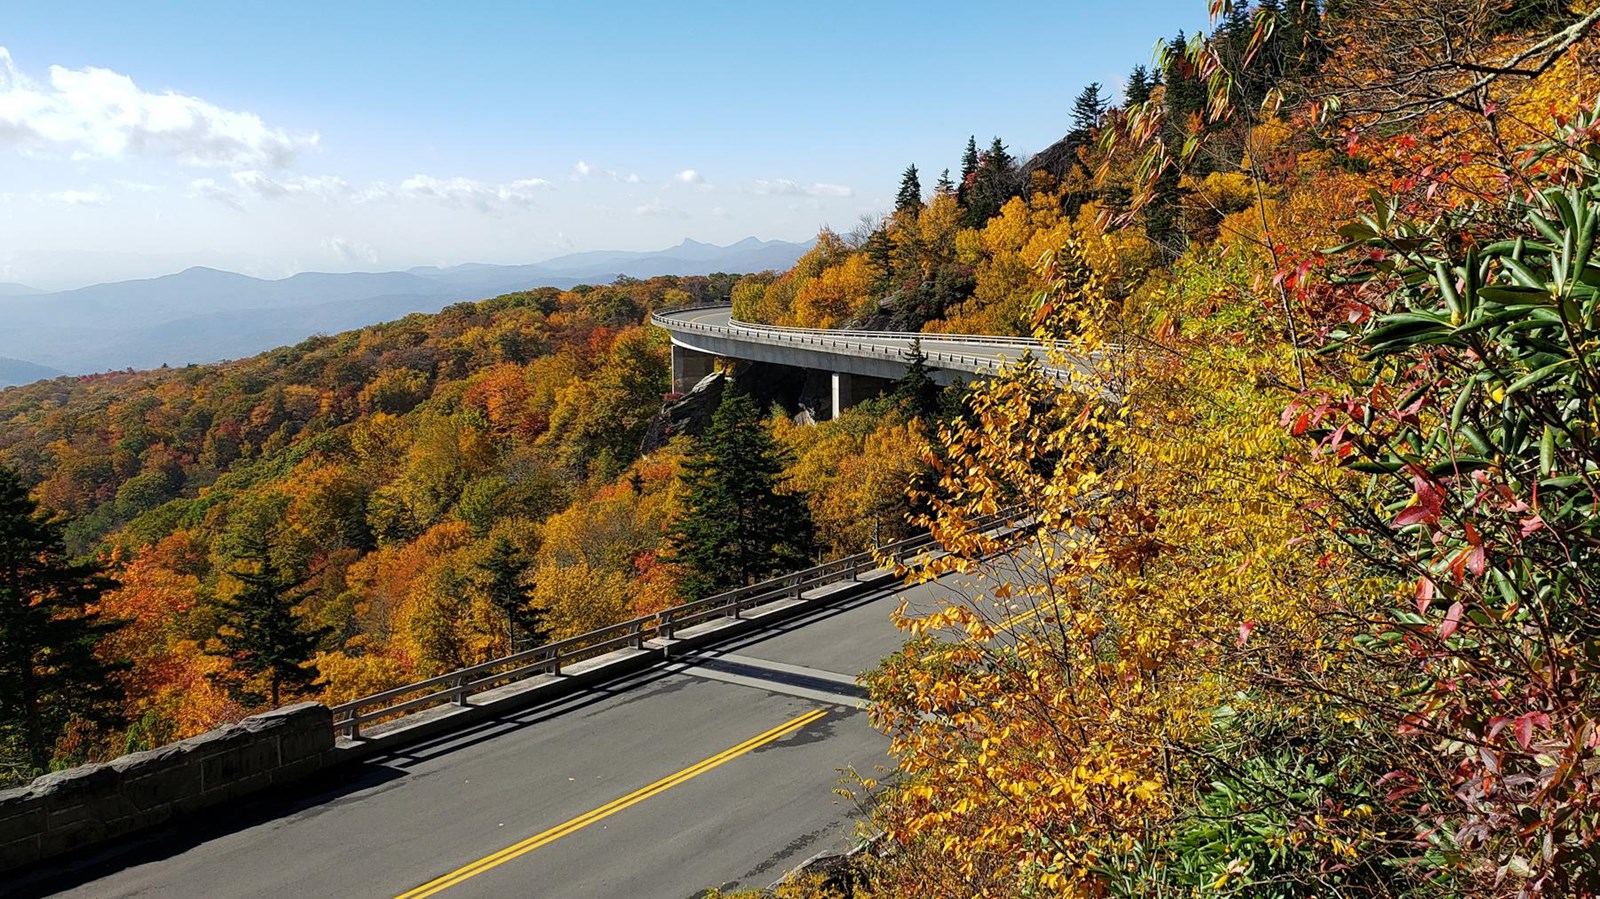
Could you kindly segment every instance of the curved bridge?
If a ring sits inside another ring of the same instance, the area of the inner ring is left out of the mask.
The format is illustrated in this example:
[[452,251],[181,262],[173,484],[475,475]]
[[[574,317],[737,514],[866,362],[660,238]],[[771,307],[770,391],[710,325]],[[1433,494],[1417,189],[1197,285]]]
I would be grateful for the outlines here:
[[1045,348],[1038,340],[1001,336],[834,330],[777,327],[741,322],[733,319],[731,306],[719,305],[656,313],[651,321],[671,334],[673,390],[684,394],[711,371],[715,357],[770,363],[832,374],[832,412],[836,416],[857,399],[876,392],[889,382],[902,378],[907,369],[913,340],[919,339],[934,381],[945,385],[967,376],[989,377],[1028,354],[1044,360]]

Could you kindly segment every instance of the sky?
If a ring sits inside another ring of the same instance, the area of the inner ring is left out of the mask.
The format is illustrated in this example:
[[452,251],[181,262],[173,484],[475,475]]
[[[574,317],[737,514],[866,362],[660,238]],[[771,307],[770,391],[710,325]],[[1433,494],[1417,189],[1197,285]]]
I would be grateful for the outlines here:
[[587,249],[659,250],[688,238],[722,245],[746,238],[801,240],[888,209],[907,164],[917,164],[929,189],[941,169],[956,167],[969,134],[985,146],[997,135],[1019,156],[1042,149],[1066,133],[1073,96],[1091,81],[1117,95],[1132,65],[1149,62],[1158,39],[1205,25],[1205,0],[1010,2],[700,2],[474,3],[278,2],[268,4],[19,2],[0,16],[0,280],[49,289],[169,273],[199,264],[277,279],[300,271],[378,271],[469,262],[522,264]]

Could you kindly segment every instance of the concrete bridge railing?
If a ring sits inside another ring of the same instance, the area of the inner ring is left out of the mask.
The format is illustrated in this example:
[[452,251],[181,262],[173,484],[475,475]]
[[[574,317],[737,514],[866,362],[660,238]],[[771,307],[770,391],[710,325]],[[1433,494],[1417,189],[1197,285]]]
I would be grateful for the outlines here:
[[[783,602],[825,598],[837,588],[856,584],[870,573],[888,573],[888,567],[927,552],[935,543],[933,536],[925,534],[765,580],[756,584],[674,606],[650,615],[637,617],[563,640],[547,643],[492,660],[332,706],[332,726],[339,736],[358,740],[364,725],[447,704],[466,705],[470,696],[542,675],[561,675],[565,667],[620,650],[651,650],[668,657],[676,646],[688,648],[696,642],[694,630],[720,621],[737,620],[751,610]],[[984,529],[1010,524],[1016,514],[1007,511],[977,522]]]

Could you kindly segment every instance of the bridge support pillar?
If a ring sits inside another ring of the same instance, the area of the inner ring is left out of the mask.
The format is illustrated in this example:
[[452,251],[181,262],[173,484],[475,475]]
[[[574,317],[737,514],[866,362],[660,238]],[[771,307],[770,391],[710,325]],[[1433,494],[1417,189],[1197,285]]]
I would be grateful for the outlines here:
[[855,402],[853,377],[850,373],[833,372],[831,376],[831,418],[836,419]]
[[672,391],[679,393],[688,393],[701,380],[713,372],[715,356],[680,346],[674,343],[671,348],[671,363]]

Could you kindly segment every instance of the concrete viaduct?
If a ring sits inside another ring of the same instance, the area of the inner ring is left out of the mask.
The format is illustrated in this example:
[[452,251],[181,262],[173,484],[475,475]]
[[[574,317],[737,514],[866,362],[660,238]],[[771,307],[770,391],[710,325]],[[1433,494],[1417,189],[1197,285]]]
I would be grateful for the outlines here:
[[935,381],[942,384],[992,375],[1028,352],[1043,360],[1043,346],[1033,339],[976,335],[926,334],[786,328],[745,323],[733,319],[731,307],[724,305],[658,313],[651,321],[671,334],[673,391],[685,393],[712,371],[716,357],[768,363],[828,373],[831,377],[831,410],[834,417],[857,401],[876,394],[906,373],[912,340],[919,337]]

